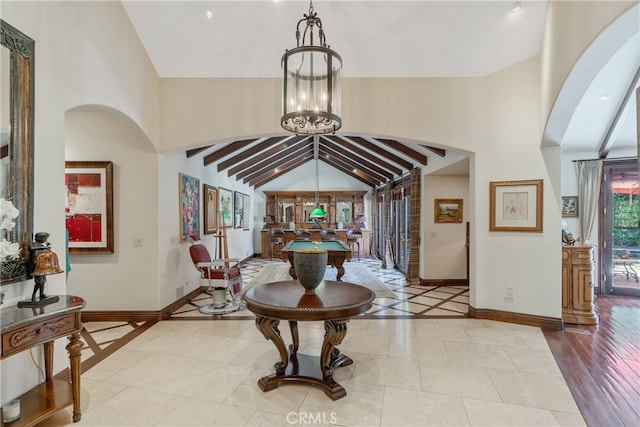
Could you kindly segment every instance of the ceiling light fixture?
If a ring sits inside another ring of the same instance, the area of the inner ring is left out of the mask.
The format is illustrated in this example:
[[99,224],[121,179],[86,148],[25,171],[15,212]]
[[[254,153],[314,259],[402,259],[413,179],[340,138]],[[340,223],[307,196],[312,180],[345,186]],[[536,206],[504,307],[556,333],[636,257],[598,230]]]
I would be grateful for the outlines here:
[[[321,21],[314,10],[311,0],[308,14],[304,14],[302,19],[298,21],[296,31],[297,47],[286,50],[281,60],[284,78],[283,87],[283,115],[281,119],[281,126],[286,130],[299,134],[323,134],[337,131],[342,125],[341,113],[340,82],[342,63],[341,57],[327,45]],[[314,45],[314,31],[317,26],[318,33],[318,45]],[[300,28],[303,21],[306,25],[302,33]]]
[[520,11],[522,8],[522,1],[518,0],[519,1],[515,1],[511,9],[512,13],[516,13]]

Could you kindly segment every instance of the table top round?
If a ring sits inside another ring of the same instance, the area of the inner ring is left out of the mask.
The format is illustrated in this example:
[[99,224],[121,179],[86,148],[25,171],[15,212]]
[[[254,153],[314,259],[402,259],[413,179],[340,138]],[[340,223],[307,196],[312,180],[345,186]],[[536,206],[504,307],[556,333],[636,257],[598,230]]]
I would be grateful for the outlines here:
[[370,308],[375,297],[374,292],[367,288],[356,284],[339,281],[322,281],[313,294],[307,294],[301,284],[295,280],[268,283],[253,287],[244,293],[243,298],[248,309],[257,315],[284,320],[330,320],[347,319],[365,312]]

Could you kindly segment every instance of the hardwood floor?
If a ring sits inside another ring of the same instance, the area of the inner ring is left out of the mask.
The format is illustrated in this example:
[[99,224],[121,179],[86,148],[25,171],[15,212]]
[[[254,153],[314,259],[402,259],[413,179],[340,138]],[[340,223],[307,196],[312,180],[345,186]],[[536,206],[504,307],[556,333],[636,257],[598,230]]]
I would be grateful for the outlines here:
[[544,335],[584,417],[589,426],[640,426],[640,299],[631,297],[598,296],[595,300],[596,310],[600,317],[600,325],[588,326],[566,324],[563,331],[544,331]]

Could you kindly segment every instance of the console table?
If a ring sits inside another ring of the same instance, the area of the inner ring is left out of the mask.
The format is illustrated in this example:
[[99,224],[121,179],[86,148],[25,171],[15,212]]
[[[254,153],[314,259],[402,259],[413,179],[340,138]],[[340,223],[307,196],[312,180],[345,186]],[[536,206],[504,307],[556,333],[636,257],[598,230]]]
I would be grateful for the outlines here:
[[[61,294],[58,302],[40,307],[28,308],[8,307],[0,309],[2,342],[1,357],[3,359],[42,344],[44,352],[44,367],[45,381],[31,390],[19,397],[21,404],[20,418],[10,423],[5,423],[5,427],[31,426],[40,422],[65,406],[73,405],[73,422],[81,420],[80,394],[81,350],[84,344],[79,338],[82,327],[80,311],[85,307],[85,302],[81,297]],[[54,340],[67,336],[69,341],[66,347],[70,362],[70,382],[53,379]]]
[[[346,395],[346,391],[334,378],[335,368],[352,364],[352,359],[341,353],[337,347],[347,334],[347,324],[350,318],[365,312],[371,307],[375,294],[368,288],[351,283],[334,281],[323,281],[318,287],[315,294],[305,294],[305,290],[298,281],[273,282],[251,288],[243,295],[247,308],[256,315],[256,326],[265,338],[272,341],[279,352],[280,360],[274,364],[275,372],[258,380],[258,387],[265,392],[276,388],[281,382],[303,383],[316,385],[323,388],[325,394],[333,400],[340,399]],[[325,333],[320,356],[312,356],[298,353],[299,342],[297,321],[323,321]],[[292,339],[292,343],[288,351],[278,328],[280,320],[288,320]]]

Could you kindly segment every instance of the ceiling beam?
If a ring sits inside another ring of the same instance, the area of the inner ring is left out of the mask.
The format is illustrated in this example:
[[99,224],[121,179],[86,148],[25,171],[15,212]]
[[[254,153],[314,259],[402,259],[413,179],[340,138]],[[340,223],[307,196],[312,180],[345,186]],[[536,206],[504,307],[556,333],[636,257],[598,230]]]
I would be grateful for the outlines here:
[[395,140],[386,139],[378,138],[373,139],[397,151],[399,151],[408,156],[419,162],[423,165],[427,165],[427,156],[414,150],[407,146]]
[[349,168],[345,167],[338,163],[330,163],[323,155],[318,159],[333,167],[350,176],[372,187],[375,187],[375,181],[369,178],[369,179],[366,178],[357,174],[354,174]]
[[[325,136],[321,137],[333,141],[339,145],[344,147],[362,157],[367,159],[371,162],[375,163],[388,170],[392,173],[396,175],[401,175],[403,171],[399,168],[374,155],[369,151],[367,151],[351,143],[345,139],[339,136],[335,135]],[[359,138],[358,136],[353,138]]]
[[[263,151],[252,157],[245,150],[246,155],[245,156],[246,160],[230,169],[228,172],[228,176],[234,175],[248,168],[251,169],[258,163],[262,163],[264,161],[271,161],[279,156],[285,155],[293,151],[297,150],[306,145],[310,145],[309,141],[306,140],[311,138],[309,137],[296,137],[274,145],[266,151]],[[247,174],[238,177],[237,179],[241,178]]]
[[445,157],[446,155],[446,150],[439,148],[426,145],[422,144],[417,144],[420,146],[432,152],[440,157]]
[[335,151],[352,160],[354,160],[356,164],[361,165],[370,170],[386,177],[386,180],[391,180],[394,176],[394,174],[380,167],[376,164],[367,161],[355,154],[341,147],[341,145],[335,144],[331,141],[325,138],[320,140],[321,144]]
[[227,145],[204,157],[204,166],[208,166],[208,165],[217,161],[226,156],[231,154],[236,151],[240,150],[258,140],[259,139],[249,139],[247,140],[239,140],[231,143]]
[[283,165],[277,173],[274,169],[271,174],[266,174],[262,177],[253,181],[249,184],[257,188],[283,175],[292,170],[313,159],[313,152],[310,155],[302,157],[298,157],[292,161],[287,164]]
[[[271,137],[267,139],[245,150],[244,150],[232,157],[219,163],[218,162],[217,171],[220,172],[230,167],[240,161],[246,160],[247,156],[247,152],[256,153],[270,146],[281,139],[283,137]],[[205,163],[205,167],[206,166],[212,163],[211,161]]]
[[[413,169],[413,164],[400,157],[395,155],[388,151],[368,141],[361,137],[357,136],[348,136],[349,139],[363,147],[367,150],[373,152],[386,159],[402,167],[407,170]],[[402,175],[401,171],[398,175]]]
[[207,150],[212,147],[212,145],[208,145],[208,146],[192,149],[186,151],[186,157],[189,158],[193,157],[202,152]]
[[296,149],[284,156],[276,159],[272,158],[266,160],[260,163],[257,168],[247,173],[243,173],[242,176],[238,175],[236,179],[243,179],[244,184],[245,183],[249,182],[262,175],[267,174],[285,164],[291,160],[300,157],[304,157],[313,153],[312,146],[304,145],[298,145]]
[[380,183],[386,181],[385,177],[365,168],[360,164],[322,145],[320,152],[324,161],[329,164],[336,164],[341,166],[343,170],[348,171],[346,173],[354,178],[359,176],[372,182]]

